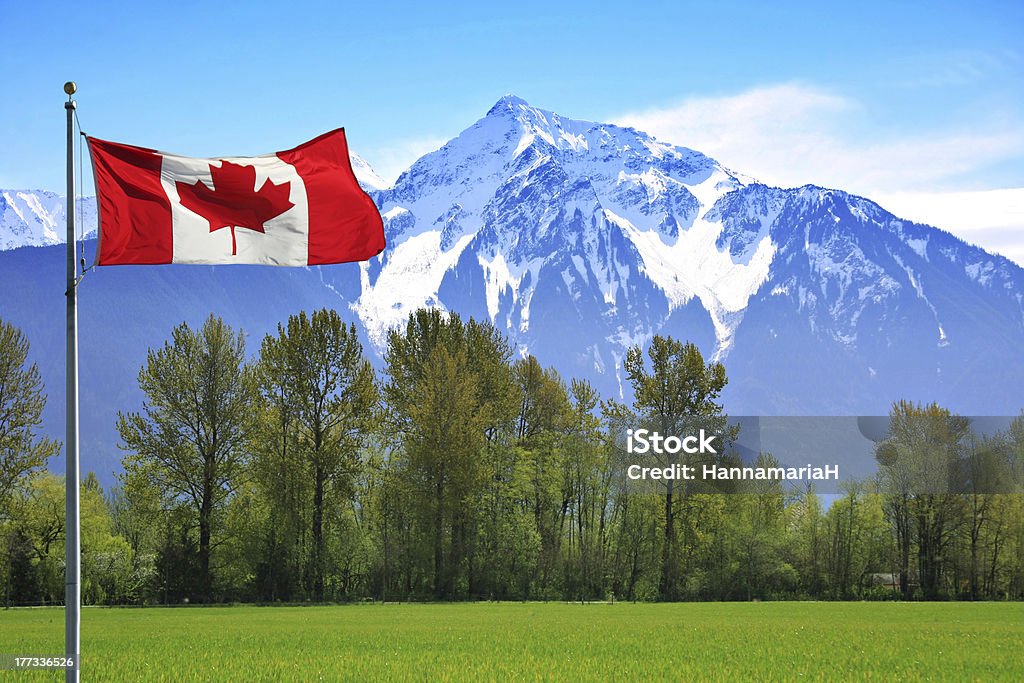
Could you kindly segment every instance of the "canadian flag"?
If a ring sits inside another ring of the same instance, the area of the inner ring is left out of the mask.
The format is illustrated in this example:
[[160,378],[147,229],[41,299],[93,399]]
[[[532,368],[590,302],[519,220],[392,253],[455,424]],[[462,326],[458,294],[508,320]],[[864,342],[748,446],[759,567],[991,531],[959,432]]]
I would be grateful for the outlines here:
[[257,157],[192,158],[88,137],[94,171],[99,207],[98,265],[185,263],[196,264],[258,264],[288,266],[327,264],[366,260],[380,253],[385,245],[382,220],[371,198],[361,189],[352,170],[344,130],[340,128],[290,150]]

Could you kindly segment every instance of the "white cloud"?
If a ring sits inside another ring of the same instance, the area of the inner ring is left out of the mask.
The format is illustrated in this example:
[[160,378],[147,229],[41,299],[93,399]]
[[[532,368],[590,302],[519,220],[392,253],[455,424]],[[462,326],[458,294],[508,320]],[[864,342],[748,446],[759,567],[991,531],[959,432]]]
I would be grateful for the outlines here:
[[389,186],[393,185],[401,173],[406,170],[418,159],[423,155],[441,148],[449,140],[438,137],[428,137],[426,138],[412,138],[395,141],[385,146],[368,149],[363,156],[372,168],[385,182]]
[[927,192],[913,192],[879,193],[871,198],[891,212],[902,217],[926,224],[942,227],[968,241],[994,252],[999,253],[1024,266],[1024,187],[993,190],[931,193]]
[[810,182],[821,182],[822,151],[835,147],[834,136],[830,129],[834,120],[857,106],[853,101],[839,95],[797,84],[784,84],[758,88],[728,96],[690,98],[674,106],[627,113],[617,117],[617,122],[648,132],[665,141],[693,148],[710,155],[730,167],[776,185],[795,186]]
[[897,215],[947,229],[969,240],[983,234],[988,245],[1024,264],[1024,222],[1017,199],[1024,190],[1005,190],[1009,195],[942,191],[965,182],[996,163],[1024,158],[1024,127],[1017,122],[998,127],[978,125],[963,129],[918,132],[911,136],[873,133],[868,137],[850,132],[866,129],[867,105],[844,95],[797,83],[763,86],[728,96],[691,98],[671,106],[621,114],[615,121],[650,133],[662,140],[702,151],[729,167],[773,185],[788,187],[809,183],[839,188],[880,201]]

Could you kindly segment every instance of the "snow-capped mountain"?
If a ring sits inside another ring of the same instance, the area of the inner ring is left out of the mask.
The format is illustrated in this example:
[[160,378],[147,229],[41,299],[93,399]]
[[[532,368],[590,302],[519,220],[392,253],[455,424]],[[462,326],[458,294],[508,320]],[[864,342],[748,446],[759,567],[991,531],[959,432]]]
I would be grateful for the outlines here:
[[350,160],[352,168],[357,180],[366,192],[370,192],[383,190],[387,187],[387,183],[377,174],[368,162],[356,153],[350,151]]
[[[66,240],[65,218],[66,204],[64,197],[51,192],[35,190],[0,190],[0,251],[25,246],[41,246],[62,243]],[[78,201],[78,210],[80,234],[95,236],[96,224],[96,211],[95,198],[88,197]]]
[[[517,97],[505,96],[484,118],[441,149],[420,159],[379,200],[392,247],[381,264],[364,267],[367,277],[357,310],[375,340],[416,307],[435,301],[446,282],[479,269],[487,315],[515,332],[529,332],[531,303],[543,269],[558,268],[548,274],[578,302],[589,293],[599,297],[603,315],[619,313],[617,300],[627,296],[631,276],[660,291],[671,310],[698,298],[714,322],[724,351],[731,333],[726,318],[741,309],[766,276],[772,248],[764,239],[745,262],[737,263],[714,245],[719,231],[702,219],[718,198],[745,185],[740,178],[698,152],[663,144],[635,130],[562,119],[556,114],[533,108]],[[644,314],[622,333],[636,342],[649,335],[649,316]],[[597,353],[596,362],[611,361]]]
[[415,308],[430,304],[492,320],[509,335],[522,353],[530,352],[570,374],[606,378],[602,388],[623,391],[621,365],[627,348],[660,333],[697,341],[708,356],[725,361],[733,381],[728,395],[735,413],[882,411],[899,396],[950,401],[989,410],[1019,393],[988,393],[974,385],[974,372],[1013,361],[996,349],[1024,348],[1024,272],[1007,259],[986,253],[936,229],[900,220],[869,200],[813,186],[786,190],[766,187],[693,150],[666,144],[634,129],[566,119],[506,95],[485,117],[440,149],[419,159],[391,188],[376,195],[385,223],[390,248],[378,259],[362,266],[362,283],[354,309],[376,345]]
[[[183,266],[102,268],[88,274],[80,290],[83,443],[104,462],[91,465],[100,472],[116,469],[116,413],[139,405],[136,375],[149,347],[159,346],[182,319],[197,326],[212,310],[248,333],[250,351],[290,313],[331,305],[358,323],[365,344],[380,365],[388,331],[419,306],[435,306],[494,322],[521,354],[530,353],[564,375],[589,379],[605,396],[631,399],[622,364],[627,349],[661,334],[695,342],[708,357],[724,361],[729,379],[724,406],[732,415],[883,415],[897,398],[936,402],[966,415],[1016,415],[1024,405],[1024,269],[937,229],[899,219],[868,199],[814,186],[789,189],[767,187],[693,150],[662,142],[634,129],[567,119],[507,95],[477,122],[440,149],[419,159],[389,188],[354,154],[353,169],[384,215],[388,248],[368,263],[305,269]],[[63,248],[11,249],[12,245],[51,244],[62,239],[62,200],[46,193],[2,191],[3,221],[0,225],[0,318],[24,329],[51,393],[63,386]],[[51,402],[44,417],[48,433],[60,438],[63,407]]]

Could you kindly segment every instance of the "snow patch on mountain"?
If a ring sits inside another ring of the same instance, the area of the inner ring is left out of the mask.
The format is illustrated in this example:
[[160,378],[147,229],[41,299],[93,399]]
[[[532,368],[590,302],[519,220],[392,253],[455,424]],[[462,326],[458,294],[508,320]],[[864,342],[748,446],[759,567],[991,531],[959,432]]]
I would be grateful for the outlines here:
[[[38,190],[0,190],[0,251],[26,246],[42,246],[63,243],[66,237],[65,218],[66,204],[64,197],[55,193]],[[88,237],[94,236],[96,228],[95,198],[88,197],[77,200],[79,234]]]
[[716,242],[722,230],[722,225],[699,219],[673,244],[667,244],[656,231],[641,232],[626,220],[609,213],[609,217],[626,228],[642,256],[645,270],[667,295],[671,309],[684,305],[696,296],[711,316],[718,343],[715,353],[715,359],[724,358],[731,347],[733,335],[750,298],[768,278],[769,269],[776,252],[776,246],[767,235],[761,238],[747,262],[735,262],[729,252],[716,248]]
[[[940,348],[947,346],[950,343],[939,318],[939,313],[936,307],[929,299],[925,292],[925,289],[918,276],[910,266],[906,264],[898,254],[892,254],[893,258],[905,272],[910,283],[917,296],[928,308],[932,313],[934,317],[938,336],[937,343]],[[914,249],[915,253],[922,255],[918,249]],[[909,245],[912,249],[914,245]]]
[[[363,295],[351,307],[364,322],[371,341],[379,348],[384,348],[388,331],[404,322],[413,311],[424,305],[444,307],[435,295],[444,272],[451,268],[470,240],[471,236],[464,236],[448,252],[441,249],[441,231],[427,231],[404,241],[390,251],[389,261],[394,267],[382,271],[373,287],[370,283],[370,272],[373,262],[360,262],[360,274]],[[435,292],[425,297],[422,292]]]
[[[521,304],[521,331],[527,331],[529,323],[529,305],[534,287],[526,287],[521,291],[521,284],[525,279],[536,283],[543,259],[533,259],[523,263],[509,264],[502,252],[496,252],[489,258],[485,255],[478,255],[477,261],[484,273],[485,293],[488,315],[493,322],[499,316],[499,301],[502,296],[510,296],[513,304]],[[511,316],[505,319],[506,326],[512,327]]]
[[967,275],[973,280],[983,285],[989,285],[992,281],[992,277],[995,270],[995,264],[990,261],[985,262],[976,262],[965,265],[964,269]]
[[920,256],[926,260],[928,259],[927,251],[928,239],[926,238],[906,238],[906,244]]

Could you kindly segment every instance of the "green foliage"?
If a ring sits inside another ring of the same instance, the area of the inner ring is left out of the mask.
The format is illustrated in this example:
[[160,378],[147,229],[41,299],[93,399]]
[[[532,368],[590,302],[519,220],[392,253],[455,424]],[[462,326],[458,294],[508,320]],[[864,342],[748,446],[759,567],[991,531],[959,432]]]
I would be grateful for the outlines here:
[[[336,311],[324,309],[307,316],[304,311],[278,327],[278,335],[264,338],[257,370],[264,416],[253,447],[257,454],[256,473],[272,503],[268,517],[274,529],[265,540],[266,553],[260,574],[265,578],[264,594],[294,596],[300,572],[305,589],[316,600],[324,600],[327,544],[333,507],[353,497],[352,484],[360,468],[358,452],[378,423],[377,390],[373,369],[365,358],[354,325],[346,326]],[[296,543],[308,526],[311,542],[307,551]],[[279,554],[294,551],[298,562],[280,563]]]
[[[261,343],[258,356],[246,364],[243,337],[212,316],[199,331],[181,324],[162,348],[152,351],[138,378],[147,398],[140,412],[121,416],[118,425],[127,451],[118,487],[104,497],[93,477],[82,483],[83,595],[88,603],[176,604],[200,600],[295,602],[376,599],[618,600],[931,599],[1024,599],[1024,504],[1020,495],[1024,463],[1024,414],[1005,433],[979,437],[963,419],[936,405],[894,404],[891,435],[876,451],[882,474],[874,480],[848,483],[843,495],[823,497],[767,479],[737,483],[724,494],[690,482],[670,483],[664,493],[639,493],[624,484],[620,438],[625,427],[640,425],[668,433],[725,432],[723,454],[685,456],[688,464],[739,464],[719,398],[727,380],[722,364],[705,361],[694,345],[656,336],[647,351],[631,349],[623,365],[634,391],[630,405],[602,399],[584,379],[564,379],[529,354],[514,359],[509,343],[488,323],[421,309],[389,335],[380,385],[352,328],[334,310],[294,315]],[[55,476],[19,476],[0,524],[0,582],[9,603],[57,602],[62,597],[64,482]],[[754,466],[778,465],[772,453],[760,453]]]
[[[890,411],[890,437],[879,446],[876,455],[881,470],[880,487],[885,496],[884,512],[895,533],[901,594],[906,599],[917,593],[926,599],[950,597],[966,591],[975,598],[981,595],[983,546],[988,545],[989,533],[995,533],[988,573],[990,578],[996,571],[1001,543],[1001,525],[993,526],[990,507],[995,495],[976,492],[998,490],[1020,492],[1020,481],[1015,476],[1014,424],[1008,434],[980,440],[971,433],[969,420],[935,404],[921,405],[899,400]],[[970,559],[967,564],[968,588],[949,581],[959,567],[950,567],[949,557],[962,557],[955,550],[962,542],[965,528]]]
[[514,407],[512,374],[508,364],[510,353],[507,343],[491,325],[471,320],[465,323],[455,314],[445,317],[438,311],[421,310],[410,316],[404,333],[394,329],[389,335],[386,357],[388,381],[384,388],[396,464],[412,506],[410,519],[421,538],[429,540],[409,556],[404,583],[407,591],[428,589],[436,597],[463,595],[470,591],[470,572],[474,569],[476,544],[470,542],[472,531],[480,522],[478,506],[493,475],[491,451],[500,447],[502,434],[511,423]]
[[683,343],[669,337],[655,336],[648,350],[651,367],[649,372],[645,367],[641,346],[635,346],[628,351],[624,366],[627,375],[634,388],[634,406],[642,414],[654,417],[662,431],[674,426],[681,417],[715,415],[721,414],[722,406],[717,401],[728,381],[723,364],[715,362],[706,364],[698,348],[692,343]]
[[39,436],[35,432],[41,423],[41,415],[46,401],[39,372],[35,363],[27,365],[29,346],[27,338],[14,326],[0,319],[0,521],[9,516],[9,500],[15,489],[26,476],[42,467],[47,459],[59,451],[61,444]]
[[[32,477],[15,501],[8,548],[13,571],[8,574],[9,584],[5,592],[8,604],[57,603],[64,598],[65,528],[65,487],[63,478],[48,473]],[[134,571],[134,552],[124,538],[114,532],[110,511],[94,474],[89,473],[80,488],[82,599],[85,604],[130,602],[140,588],[139,578]]]
[[236,333],[220,319],[211,315],[199,330],[193,330],[185,322],[176,327],[162,349],[149,352],[146,365],[139,372],[139,385],[147,397],[141,413],[119,414],[118,430],[128,455],[124,460],[125,478],[151,480],[165,499],[184,502],[194,512],[198,533],[196,560],[198,564],[194,599],[210,600],[213,589],[212,549],[215,544],[220,512],[243,476],[247,466],[246,442],[253,428],[255,385],[253,373],[245,363],[244,336]]
[[[633,387],[634,407],[643,424],[664,435],[695,433],[698,428],[725,433],[725,422],[721,404],[717,402],[722,391],[728,382],[724,366],[716,362],[706,363],[695,344],[656,335],[648,348],[651,370],[647,370],[640,345],[628,350],[624,365],[627,376]],[[669,480],[665,490],[662,550],[658,595],[664,600],[675,600],[682,596],[681,580],[685,563],[686,541],[680,542],[677,520],[680,502],[687,491],[676,492],[675,482]]]

